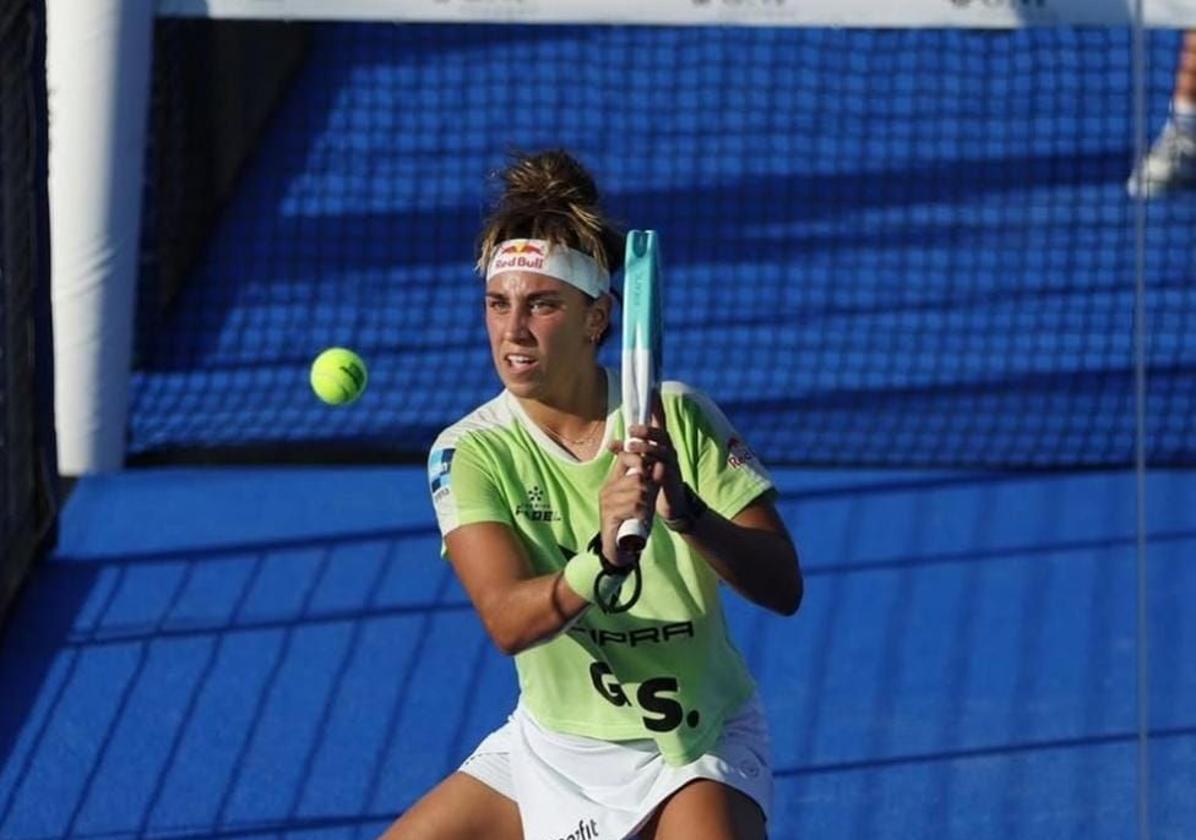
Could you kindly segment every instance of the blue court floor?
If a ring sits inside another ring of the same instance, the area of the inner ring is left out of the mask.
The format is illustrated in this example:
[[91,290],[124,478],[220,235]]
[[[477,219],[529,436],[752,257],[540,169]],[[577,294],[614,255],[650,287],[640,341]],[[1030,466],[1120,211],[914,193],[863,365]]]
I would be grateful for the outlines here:
[[[509,712],[515,697],[514,667],[492,648],[439,550],[421,468],[148,469],[82,481],[65,508],[59,551],[33,577],[0,641],[0,837],[9,840],[64,838],[370,838],[462,759]],[[758,678],[773,732],[777,796],[771,838],[1125,838],[1135,836],[1137,785],[1134,478],[1125,472],[1051,476],[787,471],[779,473],[783,511],[802,547],[808,592],[799,615],[783,620],[726,597],[737,641]],[[1160,471],[1149,479],[1151,802],[1155,839],[1196,837],[1196,517],[1196,475]]]

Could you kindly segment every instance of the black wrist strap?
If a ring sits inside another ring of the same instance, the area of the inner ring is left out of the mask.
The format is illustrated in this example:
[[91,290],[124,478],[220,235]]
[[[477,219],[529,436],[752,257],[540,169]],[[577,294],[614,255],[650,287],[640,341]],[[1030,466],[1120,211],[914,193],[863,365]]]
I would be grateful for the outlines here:
[[587,550],[594,555],[600,560],[603,572],[609,576],[625,576],[631,573],[633,566],[618,566],[609,562],[609,561],[604,555],[602,549],[602,543],[601,534],[599,531],[587,545]]
[[[602,569],[595,578],[593,590],[593,601],[606,613],[620,613],[629,610],[638,600],[642,592],[642,575],[638,559],[629,566],[617,566],[610,564],[603,554],[601,546],[601,534],[599,531],[586,547],[590,552],[597,556],[601,563]],[[624,581],[630,574],[634,579],[633,589],[629,598],[620,603],[622,588],[617,588],[609,598],[602,596],[601,585],[604,577],[612,577]]]

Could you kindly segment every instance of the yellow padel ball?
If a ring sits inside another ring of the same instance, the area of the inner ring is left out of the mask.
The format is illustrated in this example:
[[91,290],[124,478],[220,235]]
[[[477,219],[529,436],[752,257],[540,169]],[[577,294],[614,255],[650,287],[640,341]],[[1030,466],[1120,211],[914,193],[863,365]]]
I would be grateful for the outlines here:
[[362,359],[350,349],[335,347],[324,350],[318,355],[311,366],[310,381],[312,389],[323,402],[332,405],[346,405],[357,399],[365,390],[367,382],[367,369]]

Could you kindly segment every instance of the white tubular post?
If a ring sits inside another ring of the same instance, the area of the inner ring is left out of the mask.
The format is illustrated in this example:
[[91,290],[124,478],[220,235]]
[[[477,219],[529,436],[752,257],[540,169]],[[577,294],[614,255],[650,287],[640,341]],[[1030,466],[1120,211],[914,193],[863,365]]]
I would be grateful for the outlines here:
[[49,100],[49,186],[56,415],[60,473],[70,476],[120,469],[124,459],[141,210],[141,199],[154,7],[152,0],[47,0],[47,80]]

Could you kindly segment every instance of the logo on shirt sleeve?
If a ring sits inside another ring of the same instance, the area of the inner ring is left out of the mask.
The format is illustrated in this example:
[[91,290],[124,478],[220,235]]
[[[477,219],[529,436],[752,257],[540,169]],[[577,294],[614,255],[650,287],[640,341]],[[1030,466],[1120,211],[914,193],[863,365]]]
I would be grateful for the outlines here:
[[728,441],[728,454],[727,463],[732,469],[737,469],[754,461],[755,455],[747,444],[743,441],[735,437],[731,437]]
[[433,451],[429,458],[428,472],[429,486],[431,492],[434,497],[442,490],[447,490],[450,485],[450,479],[451,463],[455,452],[455,448],[447,448]]

